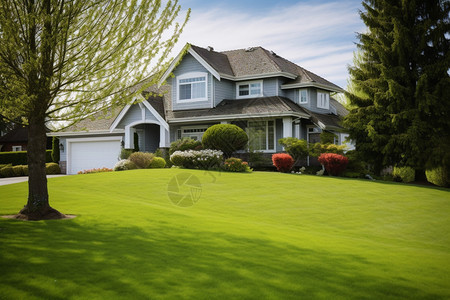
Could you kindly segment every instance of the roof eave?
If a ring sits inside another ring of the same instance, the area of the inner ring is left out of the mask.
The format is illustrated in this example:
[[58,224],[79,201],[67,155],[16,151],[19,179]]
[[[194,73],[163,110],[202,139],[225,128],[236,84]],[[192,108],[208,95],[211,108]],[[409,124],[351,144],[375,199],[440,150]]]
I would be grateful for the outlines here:
[[222,78],[234,81],[239,81],[257,79],[265,78],[278,77],[285,77],[293,80],[297,78],[299,76],[294,74],[286,72],[273,72],[271,73],[257,74],[241,76],[233,76],[221,73],[220,75]]
[[322,84],[315,82],[308,82],[306,83],[301,83],[287,84],[281,85],[281,89],[303,88],[310,87],[315,87],[326,90],[335,92],[342,93],[346,91],[338,87],[329,86],[329,85]]
[[275,113],[247,114],[233,114],[227,115],[207,116],[197,117],[175,118],[169,119],[168,122],[172,124],[177,123],[195,122],[204,121],[208,121],[231,120],[237,119],[260,118],[265,118],[282,117],[291,116],[308,119],[311,117],[309,115],[297,112],[281,112],[279,113]]
[[116,129],[112,131],[108,130],[99,130],[81,131],[61,132],[55,132],[47,133],[47,136],[52,137],[54,136],[59,137],[71,136],[86,135],[102,135],[109,134],[107,135],[114,134],[122,134],[125,132],[124,129]]

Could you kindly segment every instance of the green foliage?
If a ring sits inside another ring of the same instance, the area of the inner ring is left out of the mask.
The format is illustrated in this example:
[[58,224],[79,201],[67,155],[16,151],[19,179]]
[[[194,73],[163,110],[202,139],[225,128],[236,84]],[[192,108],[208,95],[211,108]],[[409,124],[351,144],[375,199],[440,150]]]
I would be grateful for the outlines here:
[[125,160],[129,158],[129,157],[134,151],[134,149],[121,149],[121,152],[119,156],[121,160]]
[[252,172],[252,170],[249,166],[247,162],[245,162],[238,158],[237,158],[232,157],[225,160],[223,168],[225,171],[232,172],[244,172],[248,173]]
[[306,140],[294,138],[293,137],[289,137],[287,138],[283,138],[278,141],[280,145],[282,145],[285,149],[294,159],[297,162],[301,160],[306,158],[308,155],[308,144]]
[[60,159],[60,153],[59,142],[59,138],[57,137],[53,137],[52,140],[52,154],[51,152],[52,161],[56,163],[59,163]]
[[20,176],[24,176],[23,166],[21,165],[16,165],[18,166],[13,166],[12,168],[13,176],[17,177]]
[[9,177],[10,177],[14,176],[14,172],[13,171],[12,166],[7,166],[0,169],[0,176],[4,178]]
[[[12,152],[0,152],[0,164],[10,164],[14,166],[15,165],[26,165],[27,163],[27,151],[14,151]],[[52,156],[51,158],[52,150],[46,150],[46,162],[52,162]]]
[[61,168],[60,170],[59,164],[55,163],[46,163],[45,168],[46,166],[46,173],[47,175],[60,174],[61,172]]
[[196,140],[189,138],[182,138],[171,143],[169,150],[169,155],[171,155],[176,151],[197,150],[201,150],[203,149],[201,141]]
[[96,168],[80,171],[76,174],[91,174],[100,173],[111,172],[114,170],[109,168],[104,167],[102,168]]
[[134,137],[133,139],[134,147],[133,151],[135,152],[139,152],[140,148],[139,150],[139,136],[137,132],[134,132],[133,137]]
[[413,168],[409,167],[394,167],[393,172],[394,180],[399,181],[401,181],[407,183],[411,182],[415,180],[415,171]]
[[324,153],[333,153],[342,155],[344,154],[344,150],[347,148],[346,145],[325,144],[320,143],[312,143],[308,146],[310,147],[309,152],[310,156],[317,157]]
[[127,159],[123,159],[116,163],[113,169],[115,171],[120,171],[137,169],[137,167],[135,163]]
[[166,166],[166,162],[164,158],[160,157],[154,157],[151,162],[149,166],[149,168],[164,168]]
[[320,142],[323,144],[333,144],[335,140],[337,137],[337,135],[331,132],[326,131],[322,131],[322,133],[320,133]]
[[354,60],[354,66],[349,69],[351,77],[351,93],[347,93],[352,108],[344,123],[350,132],[350,138],[356,142],[356,148],[364,156],[364,160],[374,165],[376,170],[381,170],[385,166],[395,165],[410,166],[416,169],[427,169],[450,164],[450,78],[448,72],[450,68],[449,24],[450,2],[434,0],[428,1],[373,1],[365,0],[363,4],[364,9],[360,15],[367,27],[365,33],[359,34],[359,51]]
[[134,163],[137,167],[137,168],[142,169],[149,168],[149,167],[151,163],[154,158],[154,154],[146,152],[135,152],[131,154],[128,159]]
[[24,176],[28,176],[29,175],[28,166],[29,165],[22,165],[22,169],[24,174]]
[[443,167],[438,167],[431,170],[426,170],[426,177],[429,182],[442,187],[450,187],[450,173],[449,175],[450,169]]
[[255,169],[261,170],[269,166],[272,166],[272,162],[271,158],[265,156],[263,152],[257,151],[250,151],[249,153],[249,157],[248,161],[250,166]]
[[219,150],[215,150],[208,149],[204,150],[194,151],[196,150],[178,151],[174,152],[170,157],[172,163],[176,166],[192,169],[212,170],[220,168],[222,164],[223,160],[223,153]]
[[217,124],[208,128],[205,132],[202,139],[203,148],[208,149],[219,150],[223,152],[225,157],[230,157],[234,151],[243,149],[248,143],[248,137],[245,131],[241,128],[235,125],[231,124]]

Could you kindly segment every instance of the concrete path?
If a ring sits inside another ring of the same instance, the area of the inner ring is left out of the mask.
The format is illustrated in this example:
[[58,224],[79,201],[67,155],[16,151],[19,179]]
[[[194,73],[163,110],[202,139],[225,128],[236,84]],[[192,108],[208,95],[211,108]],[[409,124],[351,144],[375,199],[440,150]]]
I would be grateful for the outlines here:
[[[14,177],[4,178],[0,178],[0,186],[3,185],[14,184],[12,183],[27,182],[28,180],[28,176],[22,176],[20,177]],[[66,174],[60,174],[56,175],[47,175],[47,178],[49,178],[67,176]]]

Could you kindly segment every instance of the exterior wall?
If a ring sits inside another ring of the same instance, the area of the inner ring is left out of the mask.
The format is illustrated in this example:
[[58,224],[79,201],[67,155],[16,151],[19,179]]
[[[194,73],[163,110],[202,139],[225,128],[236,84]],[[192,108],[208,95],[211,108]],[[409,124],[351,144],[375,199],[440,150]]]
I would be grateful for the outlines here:
[[263,80],[263,96],[267,97],[272,96],[277,96],[278,92],[278,79],[276,78],[268,78]]
[[[326,114],[330,112],[330,109],[326,109],[318,108],[317,105],[317,92],[321,90],[313,89],[308,89],[310,99],[309,100],[309,106],[304,106],[306,107],[312,111],[315,112],[319,113]],[[330,106],[331,108],[331,105]]]
[[220,82],[215,78],[213,78],[214,86],[214,106],[217,106],[222,100],[227,99],[235,99],[236,97],[236,86],[235,82],[229,80],[223,79],[222,78]]
[[276,119],[275,125],[276,129],[275,127],[276,136],[275,140],[276,146],[276,152],[278,152],[283,151],[282,147],[278,142],[279,139],[283,138],[283,120],[281,119]]
[[154,152],[159,148],[160,136],[160,126],[155,124],[140,124],[135,127],[138,133],[139,137],[139,147],[140,151],[145,152]]
[[[213,76],[190,54],[186,54],[180,64],[176,68],[173,72],[175,77],[168,81],[172,86],[171,90],[172,96],[172,110],[184,110],[195,109],[208,108],[212,107],[212,88]],[[200,101],[180,103],[177,102],[177,76],[179,76],[191,72],[207,72],[207,101]]]
[[13,142],[11,143],[5,143],[1,145],[0,146],[0,151],[3,152],[9,152],[13,151],[12,148],[14,146],[22,146],[22,150],[20,151],[27,151],[27,142]]
[[127,111],[126,115],[123,118],[119,123],[117,127],[117,128],[124,129],[126,125],[127,125],[136,121],[142,120],[142,111],[139,106],[140,105],[134,105]]

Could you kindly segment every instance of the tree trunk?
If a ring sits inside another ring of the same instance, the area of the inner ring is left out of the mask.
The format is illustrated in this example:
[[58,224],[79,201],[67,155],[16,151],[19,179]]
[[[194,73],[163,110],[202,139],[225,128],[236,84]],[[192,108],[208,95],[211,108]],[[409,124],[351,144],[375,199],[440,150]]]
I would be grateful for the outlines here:
[[17,216],[18,219],[36,220],[51,219],[58,219],[66,217],[56,210],[50,207],[47,186],[46,170],[45,166],[46,160],[46,136],[45,117],[36,115],[29,118],[27,155],[28,161],[29,178],[28,183],[29,191],[27,205],[21,210]]

